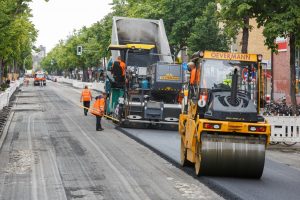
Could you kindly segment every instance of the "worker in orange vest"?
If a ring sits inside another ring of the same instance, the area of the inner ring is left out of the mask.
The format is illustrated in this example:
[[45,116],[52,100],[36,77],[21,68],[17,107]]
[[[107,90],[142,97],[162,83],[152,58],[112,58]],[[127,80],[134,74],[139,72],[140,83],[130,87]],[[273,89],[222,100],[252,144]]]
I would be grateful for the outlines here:
[[120,64],[120,66],[122,70],[122,76],[125,77],[126,71],[126,65],[124,61],[123,62],[120,56],[119,57],[118,55],[117,60]]
[[190,90],[189,91],[189,95],[190,97],[194,97],[196,94],[196,90],[200,81],[200,71],[199,67],[196,67],[196,64],[193,62],[189,62],[188,65],[190,72],[190,79],[189,83],[190,87],[189,85]]
[[126,65],[122,60],[120,56],[118,56],[116,61],[113,62],[111,72],[114,78],[116,86],[121,88],[124,87],[125,79],[126,69]]
[[81,94],[80,101],[81,102],[83,102],[84,110],[84,115],[87,116],[88,109],[90,108],[90,102],[92,98],[92,94],[90,90],[89,91],[88,86],[85,86],[85,87]]
[[101,119],[104,114],[105,108],[105,94],[103,93],[101,94],[100,95],[96,97],[96,101],[94,102],[93,107],[90,111],[92,114],[96,116],[96,131],[102,131],[104,130],[101,125]]
[[195,84],[196,74],[196,67],[195,63],[191,62],[189,62],[188,65],[190,72],[190,85],[194,85]]

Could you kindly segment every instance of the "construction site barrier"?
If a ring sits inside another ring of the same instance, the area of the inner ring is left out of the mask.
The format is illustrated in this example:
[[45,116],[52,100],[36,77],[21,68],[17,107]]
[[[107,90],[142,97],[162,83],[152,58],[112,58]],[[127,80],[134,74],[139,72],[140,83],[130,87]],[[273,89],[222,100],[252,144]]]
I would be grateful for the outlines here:
[[104,92],[105,90],[105,83],[103,82],[84,82],[76,80],[66,78],[62,77],[57,77],[57,82],[65,83],[70,84],[74,87],[77,88],[83,89],[86,85],[91,89],[98,91],[100,91]]
[[0,110],[4,109],[3,108],[3,107],[8,106],[9,102],[10,99],[13,94],[17,89],[23,82],[23,79],[20,79],[16,81],[10,83],[10,87],[5,90],[5,91],[0,93]]
[[105,83],[103,82],[94,82],[92,85],[92,89],[98,91],[104,92],[105,90]]
[[270,138],[272,142],[300,142],[300,117],[298,116],[267,116],[266,119],[270,124],[271,126],[271,138]]
[[73,81],[73,87],[82,89],[86,86],[88,86],[88,88],[92,88],[92,83],[86,82]]

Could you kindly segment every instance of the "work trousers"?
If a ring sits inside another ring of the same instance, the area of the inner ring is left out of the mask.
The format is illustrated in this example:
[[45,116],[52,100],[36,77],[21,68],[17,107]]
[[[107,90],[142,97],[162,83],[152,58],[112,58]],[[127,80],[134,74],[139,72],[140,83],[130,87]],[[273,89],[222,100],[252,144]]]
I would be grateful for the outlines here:
[[96,130],[102,129],[101,122],[101,120],[102,116],[96,116]]
[[84,108],[84,113],[86,116],[88,112],[88,108],[90,108],[90,101],[83,101],[83,106],[87,108]]

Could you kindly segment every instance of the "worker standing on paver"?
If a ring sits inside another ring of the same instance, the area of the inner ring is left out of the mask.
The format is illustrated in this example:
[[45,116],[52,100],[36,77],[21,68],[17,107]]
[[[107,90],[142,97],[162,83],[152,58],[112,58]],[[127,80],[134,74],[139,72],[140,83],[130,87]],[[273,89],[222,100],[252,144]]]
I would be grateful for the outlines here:
[[112,73],[115,80],[115,82],[118,86],[119,87],[124,87],[125,79],[126,70],[126,66],[125,61],[124,63],[119,55],[117,59],[112,65]]
[[121,59],[121,56],[119,56],[118,55],[117,60],[120,64],[120,66],[122,70],[122,76],[124,79],[126,72],[126,66],[125,62]]
[[90,109],[91,113],[96,116],[96,131],[102,131],[104,130],[101,125],[101,119],[104,114],[105,106],[105,95],[104,93],[100,93],[100,95],[96,97],[96,101],[94,102],[93,107],[94,108]]
[[90,102],[92,98],[92,94],[90,90],[89,91],[88,86],[85,86],[85,87],[81,94],[80,101],[81,102],[83,102],[84,110],[84,115],[87,116],[88,109],[90,108]]

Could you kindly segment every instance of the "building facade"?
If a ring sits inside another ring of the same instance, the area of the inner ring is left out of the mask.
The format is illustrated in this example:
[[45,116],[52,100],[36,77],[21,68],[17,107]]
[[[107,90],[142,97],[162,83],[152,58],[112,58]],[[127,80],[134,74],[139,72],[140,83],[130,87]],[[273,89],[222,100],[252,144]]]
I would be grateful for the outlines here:
[[[281,98],[286,97],[287,102],[289,103],[291,102],[290,89],[290,54],[291,54],[289,46],[288,39],[281,38],[277,38],[276,42],[278,46],[278,53],[273,53],[273,97],[275,101],[280,99]],[[300,49],[296,47],[296,51],[294,52],[295,56],[296,78],[296,93],[297,103],[300,104],[300,73],[299,69],[300,57]]]
[[38,69],[40,69],[40,63],[42,60],[46,55],[46,47],[45,47],[41,45],[39,47],[39,52],[34,55],[33,56],[33,70],[36,71]]
[[[264,89],[264,98],[268,99],[271,95],[276,102],[285,96],[287,103],[291,103],[290,90],[290,49],[288,43],[288,39],[280,38],[277,39],[276,42],[278,46],[278,53],[273,53],[264,44],[265,39],[263,35],[263,28],[257,28],[257,24],[255,19],[251,19],[249,24],[253,27],[249,34],[248,51],[250,53],[259,54],[263,54],[263,60],[262,65],[264,81],[263,87]],[[295,54],[296,74],[296,96],[298,104],[300,104],[300,48],[296,48]],[[241,47],[242,33],[241,31],[237,38],[237,43],[232,45],[231,50],[234,52],[241,52]]]

